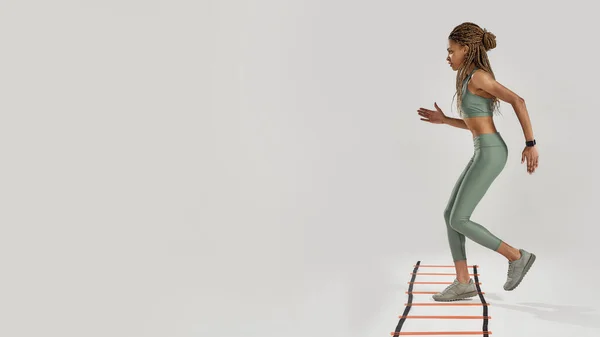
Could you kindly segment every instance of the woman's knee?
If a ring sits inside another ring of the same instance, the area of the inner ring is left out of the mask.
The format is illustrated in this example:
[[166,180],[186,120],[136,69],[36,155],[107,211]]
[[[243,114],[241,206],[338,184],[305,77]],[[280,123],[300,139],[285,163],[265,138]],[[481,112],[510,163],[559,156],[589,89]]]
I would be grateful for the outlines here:
[[451,228],[460,233],[463,234],[467,231],[469,220],[468,218],[453,216],[451,216],[448,223]]
[[451,209],[445,209],[444,213],[444,217],[446,225],[449,226],[450,226],[450,221]]

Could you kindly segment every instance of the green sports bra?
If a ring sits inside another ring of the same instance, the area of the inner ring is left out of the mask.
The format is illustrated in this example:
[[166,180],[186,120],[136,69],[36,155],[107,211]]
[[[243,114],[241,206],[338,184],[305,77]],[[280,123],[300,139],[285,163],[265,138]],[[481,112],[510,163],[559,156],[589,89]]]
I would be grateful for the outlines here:
[[464,117],[469,118],[469,117],[490,116],[494,116],[491,107],[492,99],[476,95],[472,93],[468,90],[468,83],[474,73],[477,69],[479,68],[475,67],[472,72],[468,75],[463,84],[462,93],[462,99],[461,106],[463,113]]

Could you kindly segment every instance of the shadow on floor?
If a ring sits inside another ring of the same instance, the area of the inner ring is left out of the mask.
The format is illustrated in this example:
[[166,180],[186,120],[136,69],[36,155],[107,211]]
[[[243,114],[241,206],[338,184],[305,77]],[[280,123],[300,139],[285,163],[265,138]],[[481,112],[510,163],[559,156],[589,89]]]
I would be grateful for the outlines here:
[[526,302],[514,304],[503,304],[496,301],[502,301],[502,297],[496,294],[489,293],[485,295],[486,301],[489,301],[493,307],[498,307],[516,311],[525,312],[531,314],[537,318],[544,320],[555,322],[566,323],[583,327],[600,328],[600,311],[592,307],[588,307],[567,305],[559,305],[531,302]]

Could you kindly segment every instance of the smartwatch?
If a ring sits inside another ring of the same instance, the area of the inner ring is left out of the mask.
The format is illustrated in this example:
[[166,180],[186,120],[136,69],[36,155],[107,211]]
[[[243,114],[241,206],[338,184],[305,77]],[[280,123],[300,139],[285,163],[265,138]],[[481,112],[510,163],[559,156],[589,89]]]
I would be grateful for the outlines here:
[[536,145],[536,141],[535,139],[531,141],[526,141],[526,146],[528,147],[532,147]]

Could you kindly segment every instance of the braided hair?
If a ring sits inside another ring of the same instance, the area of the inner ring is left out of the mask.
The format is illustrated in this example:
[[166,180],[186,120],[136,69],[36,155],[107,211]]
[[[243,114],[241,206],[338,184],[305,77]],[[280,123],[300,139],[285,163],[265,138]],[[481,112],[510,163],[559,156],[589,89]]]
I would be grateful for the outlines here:
[[[453,29],[447,38],[462,46],[467,46],[469,47],[464,60],[458,70],[456,80],[456,91],[455,96],[458,95],[457,104],[458,110],[462,113],[461,105],[462,101],[462,89],[463,83],[468,75],[467,70],[473,64],[478,68],[487,71],[495,80],[495,77],[486,52],[496,47],[496,36],[492,33],[471,22],[464,22]],[[499,111],[499,98],[493,97],[490,108],[494,111]]]

